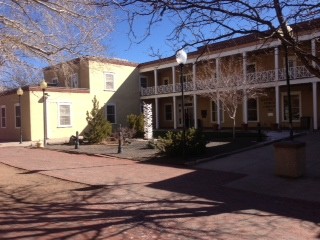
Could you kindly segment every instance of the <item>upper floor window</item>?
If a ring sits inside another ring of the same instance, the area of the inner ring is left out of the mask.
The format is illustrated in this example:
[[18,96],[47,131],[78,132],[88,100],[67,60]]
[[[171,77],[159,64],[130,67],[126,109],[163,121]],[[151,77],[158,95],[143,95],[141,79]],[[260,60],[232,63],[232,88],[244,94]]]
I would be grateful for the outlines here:
[[147,77],[145,77],[141,76],[140,79],[140,86],[143,88],[147,88]]
[[116,123],[116,108],[115,104],[108,104],[106,107],[106,114],[107,120],[111,123]]
[[58,79],[59,78],[55,77],[51,79],[51,84],[57,86],[58,84]]
[[19,104],[15,104],[14,106],[15,112],[15,126],[16,128],[20,128],[21,126],[21,117],[20,106]]
[[248,99],[247,103],[247,107],[248,121],[258,121],[258,103],[257,99],[253,98],[249,99]]
[[169,83],[169,79],[168,78],[164,78],[163,81],[163,85],[168,85]]
[[61,127],[70,127],[71,125],[71,104],[69,103],[59,103],[58,108],[58,126]]
[[114,74],[112,73],[105,73],[105,90],[109,90],[113,91],[114,89]]
[[1,106],[1,128],[6,128],[6,107],[5,106]]
[[78,88],[79,87],[78,84],[78,75],[79,74],[75,73],[71,75],[71,87],[74,88]]

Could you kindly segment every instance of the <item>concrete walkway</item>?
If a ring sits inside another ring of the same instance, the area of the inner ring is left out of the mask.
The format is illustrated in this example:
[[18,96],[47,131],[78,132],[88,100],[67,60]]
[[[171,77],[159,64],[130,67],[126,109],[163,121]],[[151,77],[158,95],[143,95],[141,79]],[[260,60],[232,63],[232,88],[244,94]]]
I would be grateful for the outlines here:
[[[197,168],[214,170],[245,174],[246,177],[239,179],[228,184],[227,186],[238,189],[275,196],[287,197],[294,199],[304,199],[304,200],[320,202],[320,132],[313,132],[295,138],[296,140],[306,142],[306,175],[303,177],[295,179],[286,178],[275,176],[275,162],[274,149],[273,145],[269,145],[230,155],[225,157],[202,163],[196,165]],[[274,135],[274,140],[278,137],[275,133]]]

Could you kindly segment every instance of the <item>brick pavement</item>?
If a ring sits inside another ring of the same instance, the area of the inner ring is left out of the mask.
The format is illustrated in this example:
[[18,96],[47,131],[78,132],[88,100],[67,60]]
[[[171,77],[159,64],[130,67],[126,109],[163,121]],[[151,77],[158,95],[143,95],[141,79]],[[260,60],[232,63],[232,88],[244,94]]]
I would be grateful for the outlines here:
[[[227,187],[231,183],[243,179],[247,174],[214,170],[187,168],[178,168],[145,164],[125,159],[109,157],[100,157],[18,147],[1,148],[0,160],[4,165],[0,165],[2,180],[0,186],[0,226],[0,239],[320,239],[320,203],[266,195]],[[16,167],[11,168],[5,165]]]

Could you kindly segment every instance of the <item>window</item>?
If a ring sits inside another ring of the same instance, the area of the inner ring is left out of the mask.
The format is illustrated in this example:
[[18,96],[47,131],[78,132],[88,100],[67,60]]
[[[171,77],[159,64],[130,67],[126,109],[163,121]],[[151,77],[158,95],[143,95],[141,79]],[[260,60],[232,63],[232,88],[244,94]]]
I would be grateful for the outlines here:
[[106,112],[107,120],[111,123],[115,124],[116,122],[116,106],[113,104],[108,104],[106,107]]
[[140,84],[141,88],[146,88],[147,86],[147,78],[142,76],[140,78]]
[[[214,122],[218,122],[218,118],[217,105],[215,101],[212,101],[211,104],[211,121]],[[224,122],[223,109],[223,107],[221,101],[219,101],[220,105],[220,122]]]
[[53,77],[51,81],[52,85],[53,85],[57,86],[58,84],[58,79],[56,76],[54,79]]
[[19,104],[15,104],[14,109],[15,107],[15,126],[16,128],[20,128],[21,126],[21,117],[20,112],[21,114],[20,110],[20,106]]
[[114,74],[112,73],[106,73],[105,76],[105,90],[109,90],[113,91],[114,89]]
[[1,106],[1,128],[6,128],[6,107],[5,106]]
[[[291,102],[292,116],[292,120],[294,121],[298,121],[300,120],[301,112],[301,96],[300,92],[291,92]],[[289,121],[289,115],[288,102],[288,98],[286,93],[282,93],[282,120],[285,121]]]
[[252,99],[248,99],[247,104],[247,109],[248,121],[258,121],[258,103],[257,99],[251,98]]
[[79,74],[75,73],[71,75],[71,87],[74,88],[78,88],[78,75]]
[[171,121],[172,119],[172,105],[170,104],[166,104],[165,107],[165,120],[167,121]]
[[59,103],[58,116],[59,120],[58,118],[59,127],[70,127],[71,125],[71,104],[69,103]]
[[163,81],[163,85],[168,85],[169,83],[169,79],[168,78],[164,78]]
[[255,63],[250,63],[252,64],[247,64],[246,66],[246,70],[247,74],[251,73],[255,73],[256,71],[256,67]]

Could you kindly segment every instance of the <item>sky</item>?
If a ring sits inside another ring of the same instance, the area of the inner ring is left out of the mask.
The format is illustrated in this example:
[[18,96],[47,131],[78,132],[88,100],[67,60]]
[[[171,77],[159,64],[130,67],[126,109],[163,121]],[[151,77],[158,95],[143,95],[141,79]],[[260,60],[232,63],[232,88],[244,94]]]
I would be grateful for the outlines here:
[[[108,51],[107,56],[114,58],[118,58],[127,60],[131,62],[140,63],[156,60],[159,58],[151,56],[151,48],[155,49],[160,51],[162,57],[169,57],[175,54],[175,53],[178,48],[173,50],[169,45],[166,38],[169,33],[170,28],[168,27],[171,23],[168,21],[164,21],[153,28],[151,35],[141,43],[137,43],[133,42],[129,39],[128,34],[129,29],[128,22],[120,22],[115,25],[115,31],[111,34],[110,38],[107,43],[108,45]],[[135,30],[139,33],[142,34],[145,29],[145,23],[142,21],[136,24]]]

